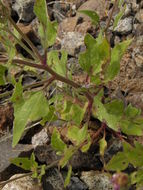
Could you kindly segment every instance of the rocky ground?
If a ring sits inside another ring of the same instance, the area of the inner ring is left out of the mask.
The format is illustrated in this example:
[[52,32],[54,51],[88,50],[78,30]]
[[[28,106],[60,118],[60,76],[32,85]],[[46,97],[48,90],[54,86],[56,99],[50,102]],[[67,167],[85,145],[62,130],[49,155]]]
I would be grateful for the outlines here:
[[[121,62],[121,66],[119,75],[115,79],[107,88],[110,88],[112,92],[112,98],[115,97],[122,99],[126,102],[131,103],[135,106],[141,108],[143,113],[143,1],[139,0],[125,0],[126,4],[126,9],[124,15],[118,24],[118,25],[113,32],[112,21],[108,31],[108,35],[112,48],[117,43],[129,38],[133,38],[133,42],[128,49]],[[105,26],[112,7],[111,0],[63,0],[64,4],[59,1],[55,1],[47,0],[49,15],[52,20],[57,20],[59,24],[58,29],[58,35],[56,43],[53,48],[57,49],[62,48],[67,50],[69,55],[68,64],[75,66],[75,80],[80,83],[84,83],[85,77],[78,66],[78,54],[85,50],[84,41],[84,37],[87,32],[96,37],[99,31],[98,27],[93,27],[89,18],[80,14],[77,10],[95,10],[100,16],[100,25]],[[13,110],[12,105],[8,103],[0,97],[0,128],[7,135],[3,135],[0,139],[0,180],[4,180],[16,173],[24,172],[9,164],[9,158],[18,156],[21,152],[25,151],[24,155],[29,154],[33,148],[38,161],[42,163],[48,163],[50,159],[55,158],[55,154],[51,150],[49,146],[45,144],[49,139],[46,131],[42,130],[38,123],[35,128],[29,131],[30,137],[26,141],[26,143],[19,144],[16,151],[11,150],[11,133],[4,131],[7,127],[12,128],[11,124],[13,120]],[[98,172],[102,167],[102,163],[97,154],[96,156],[92,148],[89,154],[77,155],[72,159],[73,164],[72,164],[76,171],[80,171],[80,175],[77,173],[72,177],[71,182],[68,188],[70,190],[108,190],[113,189],[109,178],[107,174]],[[10,8],[12,17],[25,34],[28,36],[38,49],[41,54],[44,53],[37,35],[38,23],[33,11],[34,0],[5,0]],[[44,177],[42,186],[37,186],[29,176],[21,180],[6,185],[3,190],[14,189],[23,190],[27,189],[31,190],[38,189],[59,190],[63,190],[63,183],[61,178],[61,174],[58,169],[51,169]],[[106,152],[107,160],[109,160],[111,156],[121,148],[121,144],[114,139]],[[25,84],[29,84],[36,80],[36,77],[29,73],[25,73]],[[0,94],[10,91],[12,87],[9,83],[7,86],[0,86]],[[17,49],[22,52],[24,56],[29,56],[18,46]],[[113,18],[118,11],[116,9]],[[3,50],[0,45],[1,52]],[[40,148],[36,146],[40,144]],[[52,158],[48,156],[52,154]],[[38,138],[40,139],[37,145]]]

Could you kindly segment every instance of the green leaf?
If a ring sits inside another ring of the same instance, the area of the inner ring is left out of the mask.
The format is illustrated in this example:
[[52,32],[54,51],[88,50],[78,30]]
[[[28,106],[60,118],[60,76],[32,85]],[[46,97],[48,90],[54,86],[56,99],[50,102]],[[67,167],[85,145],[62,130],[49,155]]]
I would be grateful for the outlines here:
[[44,30],[44,27],[41,23],[39,26],[39,29],[38,30],[42,45],[44,49],[46,49],[50,46],[51,46],[55,43],[57,34],[57,31],[55,27],[55,24],[49,21],[47,21],[47,25],[45,27],[46,27]]
[[42,165],[41,168],[40,174],[38,176],[39,181],[41,182],[42,176],[45,175],[46,165]]
[[139,144],[141,143],[135,142],[135,144],[134,142],[135,146],[127,150],[126,148],[125,150],[125,142],[124,145],[124,153],[125,153],[128,160],[135,168],[138,167],[142,167],[143,165],[143,156],[142,158],[143,152],[143,145]]
[[134,107],[130,104],[129,104],[125,110],[125,114],[128,118],[132,118],[140,115],[141,114],[141,110]]
[[71,158],[75,152],[76,151],[76,147],[70,146],[69,148],[65,149],[64,153],[64,157],[61,159],[59,163],[62,168],[65,166],[66,166],[66,165]]
[[[137,184],[137,188],[138,187],[142,187],[143,183],[143,169],[139,169],[138,171],[132,173],[131,176],[131,184]],[[139,189],[140,189],[141,188],[139,188]]]
[[95,39],[89,34],[88,33],[85,37],[85,44],[87,48],[85,52],[80,54],[79,59],[79,63],[83,70],[87,72],[90,76],[94,76],[102,70],[102,65],[106,63],[106,62],[109,58],[110,54],[110,47],[108,41],[100,34],[97,39]]
[[64,184],[65,189],[68,185],[69,185],[72,173],[72,166],[70,165],[69,164],[68,171]]
[[[109,127],[114,130],[117,131],[119,130],[119,124],[121,117],[120,115],[115,115],[111,113],[108,113],[108,109],[106,109],[106,104],[105,106],[101,103],[101,99],[97,96],[94,98],[94,102],[95,110],[94,108],[93,113],[97,119],[98,118],[100,121],[105,122],[106,122],[108,126]],[[109,107],[108,104],[107,107]]]
[[122,120],[121,124],[120,125],[121,131],[126,134],[128,135],[132,135],[141,136],[143,135],[143,129],[140,125],[139,123],[139,125],[135,123],[132,121],[126,120]]
[[50,22],[48,15],[47,7],[46,2],[46,0],[36,0],[34,8],[34,12],[39,20],[40,21],[39,30],[38,30],[41,40],[42,45],[44,49],[46,49],[50,46],[51,46],[55,43],[57,31],[56,30],[55,23]]
[[120,10],[120,12],[116,15],[113,25],[113,29],[115,29],[115,28],[118,24],[118,23],[124,14],[124,11],[126,10]]
[[109,114],[112,114],[117,116],[118,117],[123,115],[124,109],[124,105],[122,101],[118,100],[114,100],[110,102],[105,104],[104,105]]
[[81,107],[77,104],[71,104],[73,103],[69,101],[65,101],[64,103],[64,107],[62,112],[61,114],[61,118],[68,121],[72,121],[70,120],[74,121],[74,122],[77,126],[80,125],[81,121],[82,121],[87,107],[87,103],[86,102],[83,108]]
[[112,158],[108,163],[106,166],[107,171],[108,170],[115,171],[121,171],[127,168],[129,163],[127,158],[126,157],[124,153],[120,152],[118,153],[114,156]]
[[83,145],[80,149],[82,152],[87,152],[90,147],[92,143],[91,138],[89,134],[87,134],[87,140],[86,138],[87,142],[87,143]]
[[132,41],[132,38],[131,40],[127,40],[122,42],[118,44],[112,49],[111,54],[111,61],[107,68],[106,72],[105,73],[105,82],[107,82],[114,79],[114,78],[118,73],[120,69],[120,62],[126,50]]
[[44,126],[47,121],[49,122],[58,120],[58,118],[55,114],[55,107],[53,106],[49,106],[49,111],[45,117],[44,117],[40,123],[40,124]]
[[4,85],[6,81],[5,78],[5,73],[7,69],[8,68],[2,65],[0,65],[0,85]]
[[22,75],[19,79],[19,80],[16,84],[15,82],[15,86],[14,91],[12,95],[11,100],[13,103],[17,103],[22,101],[23,103],[23,94],[22,79]]
[[54,128],[51,139],[51,144],[54,150],[58,151],[59,152],[64,152],[64,150],[68,147],[66,145],[62,140],[60,136],[59,131],[55,128]]
[[93,24],[96,25],[99,23],[99,16],[95,11],[89,10],[79,10],[81,11],[77,11],[79,12],[88,16],[89,16]]
[[86,110],[87,104],[85,104],[84,108],[82,108],[78,105],[74,104],[72,106],[69,114],[70,114],[73,121],[74,121],[76,125],[80,125],[81,121],[82,121]]
[[101,138],[103,139],[100,139],[99,143],[100,153],[101,156],[104,156],[105,149],[107,148],[107,140],[106,142],[105,137]]
[[46,0],[36,0],[34,6],[34,12],[36,15],[38,19],[42,24],[46,26],[47,24],[47,20],[49,19],[48,15],[47,8]]
[[31,160],[28,158],[12,158],[14,159],[10,159],[11,163],[19,167],[24,169],[25,170],[31,170]]
[[[47,62],[49,66],[51,66],[55,72],[63,76],[67,76],[66,75],[67,66],[66,68],[67,61],[67,52],[63,50],[60,52],[59,52],[55,50],[51,51],[48,53],[48,55]],[[59,53],[61,53],[61,58],[59,58]]]
[[28,123],[28,122],[37,120],[46,116],[49,110],[48,105],[48,103],[43,93],[44,92],[37,92],[33,94],[30,97],[22,103],[15,103],[14,106],[14,118],[15,116],[14,122],[13,137],[13,141],[12,145],[13,147],[17,144],[21,137],[22,133],[23,133],[25,128]]
[[88,130],[87,132],[88,127],[89,126],[85,125],[80,129],[80,128],[76,126],[72,126],[68,128],[68,131],[67,136],[71,141],[76,142],[77,147],[78,146],[87,139],[87,137],[88,133],[87,135]]

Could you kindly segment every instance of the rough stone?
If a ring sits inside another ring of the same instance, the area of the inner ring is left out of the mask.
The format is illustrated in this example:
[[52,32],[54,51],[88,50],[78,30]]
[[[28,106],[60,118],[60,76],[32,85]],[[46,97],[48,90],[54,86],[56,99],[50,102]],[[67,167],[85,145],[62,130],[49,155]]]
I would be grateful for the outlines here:
[[[30,176],[26,176],[26,177],[21,178],[13,181],[5,185],[2,189],[3,190],[42,190],[42,187],[35,182],[34,181]],[[15,177],[19,177],[24,174],[17,174],[13,176],[9,179],[17,178]]]
[[82,172],[81,177],[82,181],[86,183],[87,185],[89,190],[113,190],[113,188],[110,180],[107,174],[105,173],[98,173],[95,171],[90,171],[86,172]]
[[18,13],[19,19],[20,20],[21,20],[25,22],[29,22],[33,20],[32,19],[36,16],[35,15],[33,11],[33,8],[35,0],[23,0],[25,1],[21,0],[16,0],[12,7],[13,10],[16,11],[17,15]]
[[84,37],[81,33],[75,32],[68,32],[64,37],[61,42],[61,46],[63,50],[64,48],[68,53],[68,54],[73,56],[78,53],[80,52],[80,48],[84,43]]
[[47,131],[45,128],[43,129],[38,133],[36,134],[32,137],[32,143],[33,147],[35,147],[39,145],[43,145],[46,144],[49,139],[47,132]]
[[133,26],[132,22],[133,24],[133,18],[132,17],[128,17],[126,18],[125,18],[119,21],[118,25],[115,29],[114,31],[117,33],[121,34],[122,35],[126,35],[132,32]]
[[86,184],[81,181],[78,177],[73,176],[72,178],[71,176],[71,180],[69,185],[68,186],[68,190],[88,190],[88,188]]
[[139,23],[143,23],[143,9],[141,9],[136,13],[135,18]]

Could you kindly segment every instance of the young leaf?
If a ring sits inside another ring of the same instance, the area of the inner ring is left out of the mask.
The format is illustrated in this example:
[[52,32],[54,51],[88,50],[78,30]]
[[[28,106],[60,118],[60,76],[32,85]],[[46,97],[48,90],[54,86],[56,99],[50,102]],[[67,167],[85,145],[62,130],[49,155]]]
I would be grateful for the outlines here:
[[96,25],[99,23],[99,16],[95,11],[89,10],[80,10],[79,12],[88,16],[89,16],[93,24]]
[[78,105],[74,104],[72,106],[69,114],[70,114],[73,121],[74,121],[76,125],[80,125],[81,121],[82,121],[86,110],[87,104],[85,104],[84,108],[82,108]]
[[132,41],[133,40],[127,40],[125,41],[124,41],[118,44],[112,49],[111,54],[111,59],[110,64],[109,64],[105,73],[105,82],[107,82],[114,79],[114,78],[118,73],[120,69],[120,62],[126,50]]
[[87,125],[86,125],[80,129],[79,127],[73,126],[69,127],[68,130],[67,137],[74,143],[75,142],[77,146],[78,146],[87,139]]
[[121,124],[120,125],[121,131],[126,134],[128,135],[132,135],[141,136],[143,135],[143,127],[139,124],[134,123],[131,119],[131,121],[129,120],[122,120]]
[[104,156],[105,149],[107,148],[107,142],[103,136],[102,140],[101,138],[99,142],[100,151],[100,155],[103,156]]
[[54,150],[58,151],[59,152],[64,152],[64,151],[67,147],[65,143],[63,142],[57,129],[55,128],[54,128],[51,139],[51,144]]
[[21,158],[17,157],[17,158],[10,159],[10,162],[15,165],[19,167],[24,169],[25,170],[29,170],[30,172],[31,168],[31,160],[28,158]]
[[65,166],[66,166],[66,165],[71,158],[75,152],[76,151],[76,147],[70,146],[69,148],[65,149],[63,158],[61,159],[59,163],[62,168]]
[[51,66],[55,72],[56,72],[61,75],[64,76],[66,76],[66,72],[67,68],[66,69],[67,59],[67,52],[63,50],[60,52],[61,54],[61,58],[59,58],[59,53],[58,51],[54,50],[52,52],[51,50],[48,54],[47,62],[49,66]]
[[47,25],[47,22],[49,18],[48,16],[47,7],[46,0],[36,0],[34,6],[34,12],[36,15],[39,21],[45,26]]
[[68,171],[64,184],[65,189],[68,185],[69,185],[71,177],[72,171],[72,166],[70,165],[69,164]]
[[12,145],[13,147],[17,144],[20,139],[22,134],[24,131],[25,127],[28,123],[29,121],[33,121],[37,120],[46,116],[49,110],[48,107],[48,103],[43,93],[44,92],[37,92],[33,94],[28,98],[30,99],[23,101],[25,102],[19,103],[15,103],[14,106],[14,118],[15,116],[14,122],[13,137],[13,141]]
[[83,145],[80,149],[82,152],[87,152],[90,147],[92,142],[91,143],[91,138],[89,134],[87,134],[87,140],[86,138],[87,142],[87,143]]
[[[131,184],[138,184],[136,186],[138,187],[142,187],[143,183],[143,169],[139,169],[138,171],[132,173],[131,176]],[[139,188],[139,189],[140,189],[141,188]]]
[[81,121],[82,121],[87,107],[87,103],[86,102],[83,108],[82,108],[77,104],[73,104],[69,101],[65,101],[64,104],[64,108],[61,114],[61,118],[68,121],[72,121],[70,120],[74,121],[77,126],[80,125]]
[[121,118],[121,116],[120,115],[116,115],[108,113],[108,109],[106,109],[106,105],[105,107],[101,102],[100,98],[97,95],[94,99],[95,110],[93,110],[93,115],[95,112],[95,117],[97,117],[100,121],[105,122],[107,123],[108,127],[109,127],[114,130],[117,131],[119,130],[119,122]]
[[124,10],[120,10],[120,12],[116,15],[113,25],[113,29],[115,29],[118,24],[118,23],[124,14]]
[[34,7],[34,12],[39,20],[40,21],[39,30],[39,34],[41,39],[41,43],[42,43],[44,49],[46,49],[50,46],[54,44],[56,39],[56,35],[57,31],[56,33],[55,23],[51,23],[49,19],[48,14],[46,2],[46,0],[36,0]]
[[130,104],[129,104],[125,110],[125,114],[128,118],[132,118],[140,115],[141,114],[141,110],[134,107]]
[[79,63],[84,71],[86,71],[91,77],[92,75],[94,76],[102,70],[102,65],[105,64],[109,57],[110,53],[110,47],[108,41],[100,34],[97,39],[95,39],[89,34],[88,33],[85,37],[85,44],[87,48],[85,52],[80,54],[79,59]]

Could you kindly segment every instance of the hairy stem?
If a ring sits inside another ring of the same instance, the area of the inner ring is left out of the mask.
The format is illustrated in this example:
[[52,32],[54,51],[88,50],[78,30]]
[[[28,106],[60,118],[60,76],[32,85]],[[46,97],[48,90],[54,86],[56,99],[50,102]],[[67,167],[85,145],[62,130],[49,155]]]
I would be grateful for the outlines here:
[[108,20],[107,23],[107,24],[104,31],[106,35],[106,33],[110,25],[113,15],[114,12],[116,7],[117,7],[118,3],[119,0],[115,0],[113,7]]
[[34,45],[29,39],[21,30],[16,24],[11,17],[12,16],[8,16],[8,18],[10,22],[13,26],[18,32],[25,41],[26,43],[27,41],[27,43],[31,48],[39,60],[42,62],[43,60],[42,56],[40,55],[37,49]]
[[[14,64],[22,65],[24,66],[28,66],[39,69],[44,70],[48,72],[53,76],[55,77],[55,80],[58,80],[69,85],[70,85],[75,88],[81,88],[81,85],[78,84],[71,80],[60,75],[53,70],[47,65],[40,64],[36,64],[28,61],[26,61],[19,59],[13,59],[12,62]],[[93,97],[91,93],[88,90],[84,92],[84,93],[88,100],[91,100],[89,101],[93,100]],[[1,60],[0,58],[0,62],[7,62],[7,59],[3,59]]]
[[[0,182],[0,187],[2,187],[7,184],[11,182],[25,177],[30,176],[34,173],[33,172],[29,172],[29,173],[24,174],[18,177],[16,177],[12,179],[10,179],[6,181]],[[59,162],[59,160],[55,161],[50,164],[46,166],[45,170],[48,170],[49,169],[57,166]],[[38,172],[40,173],[40,169]]]
[[[41,81],[36,82],[32,84],[24,86],[23,89],[23,91],[26,91],[27,89],[36,88],[41,86],[45,84],[46,84],[46,86],[52,83],[50,82],[53,82],[54,78],[54,77],[53,76],[48,79]],[[0,94],[0,98],[4,98],[9,96],[12,95],[13,91],[14,90],[10,91]]]

